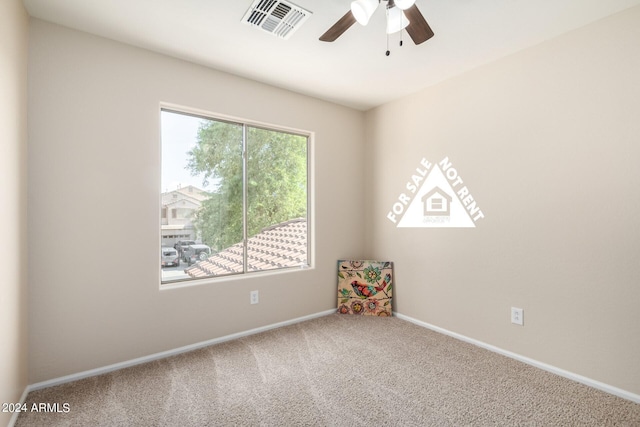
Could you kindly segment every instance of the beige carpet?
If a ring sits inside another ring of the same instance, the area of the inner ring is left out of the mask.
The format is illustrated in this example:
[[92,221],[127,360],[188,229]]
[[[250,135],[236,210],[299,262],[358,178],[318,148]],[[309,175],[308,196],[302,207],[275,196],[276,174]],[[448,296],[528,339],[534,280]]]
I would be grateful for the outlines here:
[[17,426],[417,426],[505,425],[550,426],[640,426],[640,405],[605,393],[398,319],[340,315],[335,314],[209,347],[189,353],[30,393],[26,403],[69,403],[69,413],[22,413],[18,419]]

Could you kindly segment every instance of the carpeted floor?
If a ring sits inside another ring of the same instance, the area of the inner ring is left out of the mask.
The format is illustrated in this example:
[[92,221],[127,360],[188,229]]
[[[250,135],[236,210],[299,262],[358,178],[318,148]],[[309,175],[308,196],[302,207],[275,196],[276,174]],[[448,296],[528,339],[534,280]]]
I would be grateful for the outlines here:
[[51,403],[68,404],[68,413],[22,413],[15,426],[419,426],[519,426],[640,426],[640,405],[605,393],[399,319],[341,315],[335,314],[205,348],[197,351],[30,393],[26,403]]

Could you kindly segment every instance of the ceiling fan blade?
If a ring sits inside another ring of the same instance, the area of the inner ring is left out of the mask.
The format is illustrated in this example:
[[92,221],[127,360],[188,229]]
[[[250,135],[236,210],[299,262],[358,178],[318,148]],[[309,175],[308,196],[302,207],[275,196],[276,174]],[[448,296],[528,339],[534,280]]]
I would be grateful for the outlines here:
[[335,41],[339,37],[357,21],[350,10],[341,18],[319,38],[320,41],[331,42]]
[[420,44],[434,36],[434,33],[415,4],[408,9],[404,11],[405,15],[409,19],[410,23],[406,28],[406,30],[416,45]]

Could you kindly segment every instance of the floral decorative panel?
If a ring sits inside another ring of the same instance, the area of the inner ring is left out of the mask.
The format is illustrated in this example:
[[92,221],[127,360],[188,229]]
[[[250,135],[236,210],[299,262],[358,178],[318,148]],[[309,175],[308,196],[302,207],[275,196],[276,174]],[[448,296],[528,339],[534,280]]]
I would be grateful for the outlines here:
[[358,260],[338,260],[338,312],[342,314],[385,316],[392,316],[392,291],[393,263],[386,261]]

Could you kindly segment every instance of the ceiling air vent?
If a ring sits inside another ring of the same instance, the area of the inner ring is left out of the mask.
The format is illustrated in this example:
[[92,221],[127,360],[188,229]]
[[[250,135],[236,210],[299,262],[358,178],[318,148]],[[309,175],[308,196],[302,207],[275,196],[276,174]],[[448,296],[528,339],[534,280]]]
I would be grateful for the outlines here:
[[310,16],[311,12],[289,2],[277,0],[255,0],[243,18],[243,22],[258,28],[264,31],[284,39],[288,39]]

